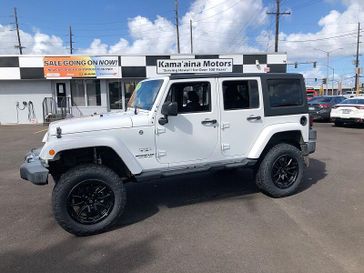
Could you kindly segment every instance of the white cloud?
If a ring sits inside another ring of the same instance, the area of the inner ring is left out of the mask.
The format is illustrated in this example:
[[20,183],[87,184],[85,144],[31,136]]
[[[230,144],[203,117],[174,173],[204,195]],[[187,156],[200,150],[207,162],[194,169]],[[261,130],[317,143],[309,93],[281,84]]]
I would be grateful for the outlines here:
[[[66,47],[64,46],[63,41],[60,37],[53,35],[48,35],[37,31],[33,34],[28,33],[21,30],[20,31],[22,46],[26,47],[23,50],[24,54],[63,54],[67,53]],[[11,26],[7,25],[0,25],[0,54],[18,54],[19,50],[14,46],[17,45],[17,38],[16,33]]]
[[[321,29],[317,32],[313,33],[292,33],[288,34],[284,33],[280,33],[280,39],[285,41],[280,42],[280,50],[287,52],[290,59],[313,58],[326,57],[325,53],[316,49],[328,51],[333,51],[331,55],[342,56],[354,55],[356,48],[356,44],[357,22],[364,22],[364,0],[342,0],[342,3],[346,5],[346,9],[342,12],[335,10],[333,10],[319,20],[318,25]],[[262,43],[266,43],[266,36],[263,32],[258,39]],[[337,38],[324,39],[325,38],[336,36]],[[309,42],[298,42],[301,41],[306,41],[309,40]],[[340,50],[335,50],[340,48]]]
[[[233,0],[229,1],[221,0],[196,0],[192,5],[187,13],[183,15],[180,21],[180,39],[181,53],[190,53],[190,18],[193,22],[193,30],[194,52],[203,53],[244,52],[259,51],[259,47],[253,47],[249,46],[246,36],[247,29],[257,26],[262,26],[266,20],[265,9],[261,0]],[[153,21],[142,16],[138,16],[129,20],[128,25],[130,34],[133,39],[131,43],[122,37],[116,44],[108,46],[108,53],[117,54],[150,53],[148,54],[169,53],[176,53],[176,35],[174,23],[163,17],[159,16]],[[99,39],[95,39],[88,49],[81,50],[81,52],[98,52],[98,43],[94,43]],[[104,50],[104,45],[100,43],[99,45]]]

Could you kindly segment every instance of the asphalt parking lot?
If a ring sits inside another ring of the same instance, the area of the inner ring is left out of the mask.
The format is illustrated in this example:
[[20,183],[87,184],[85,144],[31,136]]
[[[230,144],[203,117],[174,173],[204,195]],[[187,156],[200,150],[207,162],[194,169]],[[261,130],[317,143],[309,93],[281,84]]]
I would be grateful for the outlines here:
[[250,172],[242,170],[230,173],[215,173],[180,177],[167,180],[128,185],[128,201],[126,211],[119,224],[114,230],[95,236],[78,238],[67,233],[57,225],[53,218],[50,204],[52,184],[45,186],[35,186],[20,179],[18,169],[28,148],[40,146],[43,133],[34,133],[45,128],[41,126],[0,126],[0,273],[15,272],[63,272],[205,272],[321,272],[364,272],[364,128],[338,128],[326,123],[317,123],[316,128],[319,136],[317,152],[313,155],[302,186],[296,195],[281,199],[272,199],[257,191]]

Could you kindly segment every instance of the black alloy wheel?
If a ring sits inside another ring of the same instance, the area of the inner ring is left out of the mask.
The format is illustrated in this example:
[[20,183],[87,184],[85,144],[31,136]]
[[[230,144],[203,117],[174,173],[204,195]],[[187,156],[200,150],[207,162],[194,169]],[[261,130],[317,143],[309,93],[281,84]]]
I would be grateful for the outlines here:
[[113,192],[108,185],[99,180],[86,180],[82,181],[73,187],[68,196],[67,201],[67,208],[68,212],[72,219],[79,223],[87,225],[95,224],[101,221],[109,215],[112,210],[114,206],[115,198]]
[[126,195],[124,183],[117,173],[105,166],[93,164],[83,164],[75,167],[62,174],[58,182],[54,187],[52,197],[52,203],[55,219],[62,228],[71,233],[78,236],[83,236],[101,233],[110,229],[117,223],[123,213],[126,201]]
[[279,143],[270,148],[260,163],[256,173],[256,183],[259,189],[273,197],[282,197],[294,194],[303,180],[304,167],[304,158],[301,150],[297,147],[287,143]]
[[287,154],[283,155],[282,155],[275,160],[272,167],[272,172],[271,174],[273,183],[279,188],[281,189],[285,189],[290,187],[296,180],[298,176],[299,168],[298,163],[296,159]]

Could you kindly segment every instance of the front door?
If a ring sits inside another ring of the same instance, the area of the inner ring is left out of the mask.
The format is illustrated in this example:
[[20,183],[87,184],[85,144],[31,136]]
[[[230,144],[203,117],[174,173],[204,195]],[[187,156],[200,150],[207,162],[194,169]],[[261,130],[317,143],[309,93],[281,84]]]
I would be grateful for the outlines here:
[[[197,79],[188,81],[184,80],[172,82],[170,85],[168,94],[164,102],[177,102],[178,106],[178,116],[168,116],[168,123],[164,125],[157,124],[156,133],[157,157],[160,163],[169,163],[177,166],[186,163],[197,162],[210,158],[218,146],[218,138],[219,118],[216,93],[211,91],[216,89],[216,82],[213,80]],[[160,113],[157,118],[161,117]]]
[[262,131],[264,127],[264,111],[260,80],[259,78],[219,78],[219,86],[220,94],[222,94],[222,101],[220,102],[221,114],[221,144],[223,155],[226,157],[247,157],[249,152]]
[[65,108],[67,106],[66,95],[66,84],[64,83],[56,83],[56,89],[57,107],[60,108]]

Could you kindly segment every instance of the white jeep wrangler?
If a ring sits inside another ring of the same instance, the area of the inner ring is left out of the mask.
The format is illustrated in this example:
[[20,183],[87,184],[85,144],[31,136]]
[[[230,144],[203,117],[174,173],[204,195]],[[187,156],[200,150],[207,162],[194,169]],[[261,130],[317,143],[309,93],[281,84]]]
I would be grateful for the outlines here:
[[126,202],[125,183],[142,181],[195,172],[242,167],[250,167],[255,169],[257,186],[264,192],[276,198],[293,194],[302,181],[306,157],[315,151],[316,141],[316,131],[310,127],[304,80],[300,74],[246,74],[224,73],[225,74],[188,75],[182,74],[144,80],[138,84],[128,104],[127,111],[123,112],[102,114],[89,117],[72,119],[51,123],[43,140],[44,146],[29,153],[20,169],[21,177],[38,185],[48,184],[48,174],[52,175],[55,182],[52,200],[54,216],[59,224],[67,231],[76,235],[86,235],[98,233],[110,228],[122,214]]

